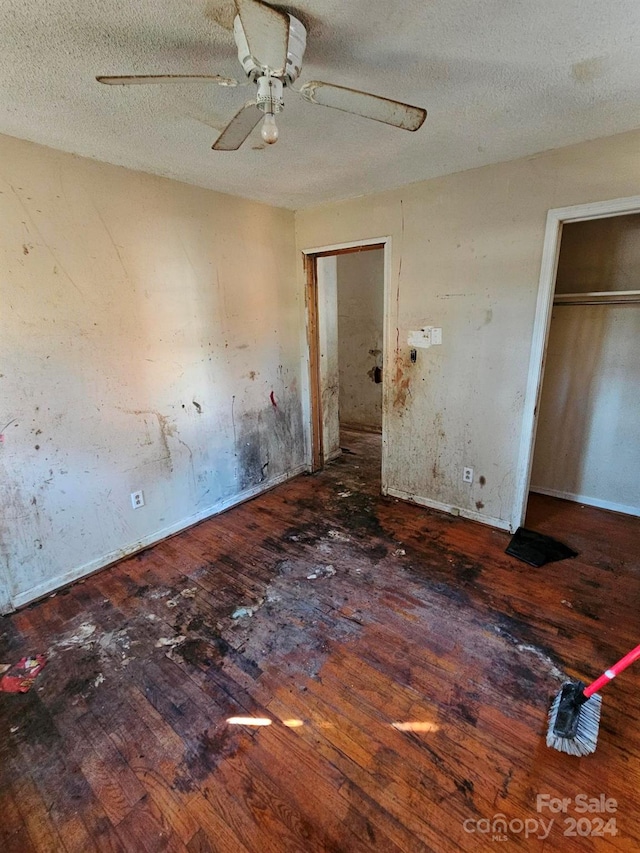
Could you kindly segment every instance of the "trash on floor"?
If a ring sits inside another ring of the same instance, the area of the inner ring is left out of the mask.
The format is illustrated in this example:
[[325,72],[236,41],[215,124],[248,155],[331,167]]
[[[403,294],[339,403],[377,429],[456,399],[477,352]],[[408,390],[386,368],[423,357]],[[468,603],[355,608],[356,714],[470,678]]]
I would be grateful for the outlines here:
[[253,616],[260,608],[264,602],[264,599],[260,599],[255,605],[249,606],[242,606],[238,608],[232,613],[231,618],[235,620],[246,616],[249,617]]
[[54,646],[63,649],[70,648],[76,646],[85,646],[93,642],[92,636],[96,630],[96,625],[88,622],[83,622],[74,633],[65,636],[54,644]]
[[331,565],[325,566],[320,566],[316,568],[313,572],[307,575],[307,579],[312,580],[322,578],[326,578],[334,576],[336,572],[335,568]]
[[167,607],[172,608],[177,607],[180,602],[181,597],[183,599],[187,598],[191,599],[195,598],[197,594],[198,588],[196,585],[195,587],[184,589],[172,598],[167,601],[166,604]]
[[546,535],[519,527],[504,552],[534,567],[540,567],[548,563],[576,557],[578,553],[562,543]]
[[350,537],[338,530],[329,530],[327,535],[331,538],[340,541],[346,542],[350,541]]
[[182,635],[178,635],[173,637],[163,637],[159,638],[155,644],[155,648],[169,647],[173,647],[182,643],[186,640],[186,636]]
[[0,691],[10,693],[25,693],[29,691],[32,686],[35,679],[39,674],[47,662],[44,655],[34,655],[36,656],[25,657],[19,660],[17,664],[8,667],[0,679]]

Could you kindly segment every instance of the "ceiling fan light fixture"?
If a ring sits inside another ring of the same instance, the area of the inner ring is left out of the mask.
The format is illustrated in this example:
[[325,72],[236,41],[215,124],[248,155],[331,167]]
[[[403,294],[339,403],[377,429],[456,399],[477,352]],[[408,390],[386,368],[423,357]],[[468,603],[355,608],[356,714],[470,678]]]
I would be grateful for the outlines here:
[[279,112],[284,108],[283,93],[283,81],[267,74],[258,78],[257,83],[257,90],[256,103],[261,112],[275,114]]
[[261,137],[266,144],[274,144],[279,139],[279,132],[275,121],[275,117],[273,113],[266,113],[260,130]]
[[283,81],[267,74],[258,78],[257,83],[257,107],[265,114],[260,133],[264,142],[271,145],[277,142],[279,134],[274,115],[278,113],[284,108],[283,93]]

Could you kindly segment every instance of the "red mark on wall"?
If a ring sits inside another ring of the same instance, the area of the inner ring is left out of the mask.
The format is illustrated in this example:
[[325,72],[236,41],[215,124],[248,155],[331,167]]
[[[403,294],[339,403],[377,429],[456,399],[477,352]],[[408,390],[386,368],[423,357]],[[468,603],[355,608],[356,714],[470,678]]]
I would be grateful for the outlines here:
[[274,408],[277,408],[277,402],[273,391],[271,391],[270,395],[270,399],[272,404]]

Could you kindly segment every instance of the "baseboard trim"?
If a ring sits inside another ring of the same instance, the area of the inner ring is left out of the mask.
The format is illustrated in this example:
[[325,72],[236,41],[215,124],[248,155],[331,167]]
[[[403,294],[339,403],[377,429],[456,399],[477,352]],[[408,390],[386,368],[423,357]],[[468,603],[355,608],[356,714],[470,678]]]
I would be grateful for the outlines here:
[[158,531],[126,547],[110,553],[41,583],[34,587],[13,597],[11,603],[14,610],[52,593],[71,583],[112,565],[123,559],[184,531],[198,523],[221,513],[268,491],[302,473],[309,470],[305,463],[288,472],[229,498],[220,501],[202,510],[197,513]]
[[388,487],[385,494],[422,506],[481,523],[488,526],[507,531],[511,531],[510,523],[501,519],[485,515],[475,511],[469,510],[420,496],[397,489]]
[[342,455],[342,451],[341,447],[339,447],[332,451],[324,458],[324,463],[328,463],[338,458]]
[[340,430],[369,433],[382,435],[382,427],[365,425],[354,423],[340,422]]
[[598,499],[589,496],[538,487],[530,486],[530,492],[579,503],[603,509],[633,516],[640,517],[640,508]]

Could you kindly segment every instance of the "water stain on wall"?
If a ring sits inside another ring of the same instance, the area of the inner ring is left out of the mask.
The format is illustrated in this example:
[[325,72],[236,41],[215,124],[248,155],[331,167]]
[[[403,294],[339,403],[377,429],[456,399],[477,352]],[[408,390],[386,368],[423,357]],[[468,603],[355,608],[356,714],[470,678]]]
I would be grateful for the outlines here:
[[163,415],[158,412],[151,412],[157,417],[160,433],[160,438],[171,472],[173,469],[173,463],[171,455],[171,450],[169,444],[169,438],[175,436],[177,429],[176,425],[169,422],[167,416]]
[[169,439],[177,435],[177,425],[169,420],[168,416],[162,414],[155,410],[135,410],[122,410],[126,413],[141,416],[153,415],[157,420],[159,429],[159,438],[163,451],[162,459],[166,461],[170,472],[173,471],[173,463]]
[[244,490],[256,485],[264,480],[264,465],[269,463],[269,459],[262,461],[267,452],[263,447],[259,430],[257,430],[253,418],[247,419],[243,417],[240,422],[237,438],[236,453],[239,468],[238,472],[240,489]]
[[602,75],[604,71],[604,59],[601,57],[594,57],[572,64],[571,69],[571,75],[576,82],[584,84],[588,84]]
[[402,409],[405,407],[407,398],[411,393],[410,388],[410,376],[405,375],[405,370],[409,367],[401,355],[397,355],[396,360],[396,369],[393,384],[393,407],[396,409]]
[[440,460],[442,456],[441,443],[446,437],[446,433],[443,427],[442,420],[442,412],[437,412],[433,421],[433,450],[432,455],[434,459],[431,470],[432,476],[434,481],[438,479],[444,479],[444,473],[440,468]]
[[274,405],[269,394],[266,405],[259,411],[248,411],[236,419],[235,442],[235,453],[237,461],[237,473],[240,489],[244,491],[278,475],[291,468],[293,460],[303,459],[303,444],[302,415],[299,398],[287,394]]

